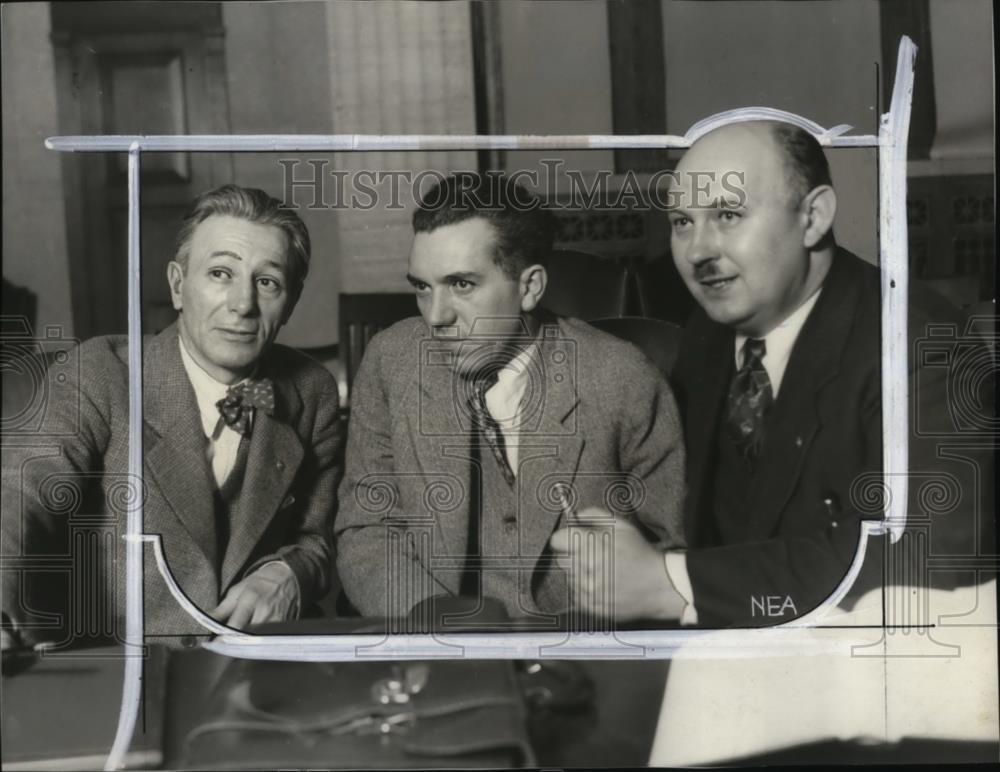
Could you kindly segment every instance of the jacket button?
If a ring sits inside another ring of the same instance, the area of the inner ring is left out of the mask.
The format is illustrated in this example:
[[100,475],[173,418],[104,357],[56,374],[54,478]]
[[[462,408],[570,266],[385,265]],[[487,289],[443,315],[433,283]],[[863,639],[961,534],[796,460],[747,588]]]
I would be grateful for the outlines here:
[[279,460],[275,462],[275,466],[277,470],[281,471],[283,470],[285,465],[282,461]]
[[795,439],[795,444],[797,448],[801,448],[803,445],[803,440],[801,436],[797,436]]

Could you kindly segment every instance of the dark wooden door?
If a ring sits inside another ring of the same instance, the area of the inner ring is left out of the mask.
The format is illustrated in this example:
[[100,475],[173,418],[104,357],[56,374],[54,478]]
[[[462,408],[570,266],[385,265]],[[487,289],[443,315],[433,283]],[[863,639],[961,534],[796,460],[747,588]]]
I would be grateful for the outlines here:
[[[230,132],[221,10],[218,3],[134,4],[143,8],[140,14],[128,3],[53,3],[53,39],[56,55],[61,134],[210,134]],[[75,328],[79,338],[127,330],[126,262],[127,256],[127,154],[67,154],[63,160]],[[231,154],[164,153],[143,155],[141,162],[142,298],[144,331],[155,332],[173,320],[165,267],[173,257],[177,227],[190,201],[199,192],[232,179]]]

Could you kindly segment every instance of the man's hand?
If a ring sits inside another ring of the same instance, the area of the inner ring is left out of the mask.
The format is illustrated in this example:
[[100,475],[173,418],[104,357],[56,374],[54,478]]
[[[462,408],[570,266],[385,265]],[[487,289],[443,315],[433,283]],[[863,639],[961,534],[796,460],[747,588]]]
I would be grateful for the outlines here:
[[6,651],[13,649],[19,645],[12,632],[7,629],[3,628],[0,631],[0,650]]
[[597,616],[622,622],[640,620],[679,620],[686,603],[672,585],[666,570],[663,551],[651,544],[631,522],[614,516],[601,508],[587,508],[551,536],[550,545],[560,564],[567,572],[574,607]]
[[290,617],[298,599],[298,585],[292,569],[282,561],[276,560],[265,564],[231,588],[220,603],[210,614],[216,620],[234,628],[242,629],[248,626],[269,622],[282,621]]

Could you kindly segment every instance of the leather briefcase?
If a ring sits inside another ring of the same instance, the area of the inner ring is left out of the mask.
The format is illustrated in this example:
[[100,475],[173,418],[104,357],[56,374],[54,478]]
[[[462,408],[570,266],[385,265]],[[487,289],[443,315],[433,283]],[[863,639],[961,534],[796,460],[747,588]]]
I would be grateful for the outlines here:
[[171,652],[164,737],[164,765],[168,768],[217,770],[290,767],[333,768],[416,768],[533,766],[535,762],[528,737],[525,706],[511,661],[439,661],[316,663],[231,659],[203,651]]

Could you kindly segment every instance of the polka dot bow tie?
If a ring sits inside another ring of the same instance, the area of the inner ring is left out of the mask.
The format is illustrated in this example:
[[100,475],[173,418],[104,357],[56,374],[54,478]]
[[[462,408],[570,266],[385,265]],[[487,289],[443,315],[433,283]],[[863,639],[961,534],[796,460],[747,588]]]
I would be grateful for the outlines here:
[[273,383],[268,379],[260,379],[237,384],[228,390],[226,397],[216,403],[224,423],[242,435],[247,436],[251,431],[253,414],[255,407],[270,415],[274,414],[275,400]]

